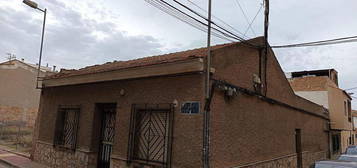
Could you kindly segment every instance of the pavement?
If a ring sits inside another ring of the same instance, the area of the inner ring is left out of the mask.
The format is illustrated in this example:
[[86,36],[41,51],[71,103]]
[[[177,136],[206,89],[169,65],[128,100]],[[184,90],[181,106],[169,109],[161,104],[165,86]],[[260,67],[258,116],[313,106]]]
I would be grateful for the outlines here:
[[0,146],[0,168],[45,168],[47,167],[34,162],[31,160],[25,155],[13,152],[9,150],[5,149]]

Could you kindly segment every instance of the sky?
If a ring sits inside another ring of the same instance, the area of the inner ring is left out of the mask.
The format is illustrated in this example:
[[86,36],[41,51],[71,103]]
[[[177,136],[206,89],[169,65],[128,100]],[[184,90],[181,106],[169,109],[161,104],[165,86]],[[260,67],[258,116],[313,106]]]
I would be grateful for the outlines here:
[[[42,65],[56,66],[60,68],[74,69],[96,64],[100,64],[117,60],[126,60],[206,46],[206,34],[164,13],[143,0],[36,0],[40,7],[48,10],[47,16]],[[357,0],[270,0],[269,44],[274,45],[280,45],[322,40],[357,35]],[[15,54],[18,59],[24,58],[26,62],[34,63],[38,61],[43,16],[42,12],[38,11],[23,4],[21,0],[0,0],[0,62],[6,61],[6,53]],[[357,78],[356,74],[357,66],[357,43],[351,43],[327,46],[299,48],[273,49],[284,71],[294,71],[333,68],[339,72],[339,83],[341,88],[345,89],[357,87]],[[248,24],[254,17],[262,4],[262,0],[213,0],[212,11],[214,16],[224,21],[236,29],[243,33],[247,30]],[[252,25],[252,30],[247,31],[246,37],[251,38],[263,35],[263,11],[261,11]],[[207,9],[207,0],[190,0],[203,9]],[[179,0],[184,3],[205,15],[203,10],[192,5],[188,0]],[[217,44],[230,42],[213,37],[212,43]],[[238,1],[249,20],[248,23],[238,5]],[[353,107],[357,110],[357,101],[353,100]],[[357,97],[357,90],[350,90],[354,92]]]

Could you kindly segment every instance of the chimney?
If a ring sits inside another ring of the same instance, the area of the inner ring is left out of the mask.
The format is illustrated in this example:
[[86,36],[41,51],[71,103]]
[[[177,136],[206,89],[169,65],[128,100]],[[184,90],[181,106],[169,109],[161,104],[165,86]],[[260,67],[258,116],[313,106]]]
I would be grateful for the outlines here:
[[47,67],[50,65],[47,63],[46,66]]
[[53,66],[53,72],[57,71],[56,70],[56,66],[54,64]]

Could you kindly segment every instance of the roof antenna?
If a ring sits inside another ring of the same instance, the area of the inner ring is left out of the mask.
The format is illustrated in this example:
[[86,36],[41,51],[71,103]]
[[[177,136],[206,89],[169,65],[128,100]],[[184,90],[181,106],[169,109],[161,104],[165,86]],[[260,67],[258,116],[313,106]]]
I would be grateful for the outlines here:
[[16,59],[16,55],[11,53],[7,53],[5,54],[9,56],[5,57],[9,60],[7,61],[11,61]]

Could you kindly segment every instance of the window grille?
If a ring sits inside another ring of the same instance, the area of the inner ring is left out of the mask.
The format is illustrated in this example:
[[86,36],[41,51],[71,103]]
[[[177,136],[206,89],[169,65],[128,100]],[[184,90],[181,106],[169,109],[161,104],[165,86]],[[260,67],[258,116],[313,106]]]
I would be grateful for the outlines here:
[[129,142],[128,158],[128,162],[136,162],[163,167],[170,167],[171,156],[172,138],[172,131],[173,117],[174,113],[172,104],[145,104],[143,105],[133,105],[133,109],[131,117],[131,124]]
[[59,106],[56,121],[55,135],[54,140],[54,144],[55,146],[73,150],[76,148],[77,136],[79,121],[80,106]]

